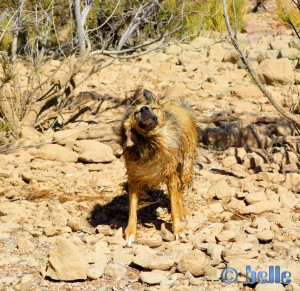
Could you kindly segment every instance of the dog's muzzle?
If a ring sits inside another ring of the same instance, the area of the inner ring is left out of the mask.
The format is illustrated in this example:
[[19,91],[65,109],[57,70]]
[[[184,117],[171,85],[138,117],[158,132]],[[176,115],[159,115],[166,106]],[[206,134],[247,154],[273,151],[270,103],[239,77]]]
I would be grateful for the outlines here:
[[154,128],[157,124],[158,122],[157,118],[150,108],[148,106],[144,106],[142,107],[141,107],[140,111],[137,115],[140,127],[145,130],[150,130]]

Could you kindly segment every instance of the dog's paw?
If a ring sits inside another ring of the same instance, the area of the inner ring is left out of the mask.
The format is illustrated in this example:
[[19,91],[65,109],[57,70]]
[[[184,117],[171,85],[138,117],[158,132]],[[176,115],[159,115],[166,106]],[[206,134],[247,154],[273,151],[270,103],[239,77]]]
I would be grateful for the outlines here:
[[135,236],[136,232],[131,230],[130,228],[126,228],[125,232],[124,236],[125,234],[125,238],[127,246],[127,247],[131,247],[135,240]]
[[185,238],[187,235],[188,234],[187,231],[183,231],[180,233],[175,234],[175,239],[178,240]]
[[127,238],[126,239],[127,247],[131,247],[134,242],[134,240],[135,240],[133,235],[132,235]]

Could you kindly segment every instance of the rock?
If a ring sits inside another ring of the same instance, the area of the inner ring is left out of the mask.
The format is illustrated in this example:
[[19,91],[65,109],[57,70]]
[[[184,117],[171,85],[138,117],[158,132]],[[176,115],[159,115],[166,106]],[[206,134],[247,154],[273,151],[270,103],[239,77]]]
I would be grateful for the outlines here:
[[246,202],[249,204],[254,204],[258,202],[267,200],[267,198],[264,192],[252,192],[248,194],[245,197]]
[[54,248],[49,251],[49,255],[48,264],[46,270],[45,276],[49,276],[52,280],[72,281],[77,280],[85,280],[87,277],[88,263],[85,255],[84,250],[70,242],[67,239],[59,237],[56,241]]
[[296,173],[290,173],[286,174],[286,179],[284,185],[285,186],[289,189],[296,193],[300,193],[300,174]]
[[63,145],[67,144],[71,142],[74,142],[82,132],[82,129],[77,129],[67,129],[55,132],[54,132],[53,136],[55,141],[60,144]]
[[35,247],[34,243],[33,243],[28,239],[24,237],[20,237],[17,244],[19,250],[22,251],[29,251],[34,249]]
[[263,94],[257,86],[252,85],[250,86],[243,86],[235,88],[231,91],[232,95],[236,96],[239,99],[243,99],[250,100],[248,99],[253,98],[256,100],[261,100],[264,96]]
[[263,60],[259,65],[257,69],[257,73],[262,82],[266,83],[267,85],[286,84],[293,82],[294,78],[294,67],[292,63],[289,59],[285,58],[280,58],[282,59],[277,59],[273,60],[267,59]]
[[107,254],[111,253],[111,251],[109,247],[108,248],[108,243],[100,240],[98,242],[93,245],[93,249],[96,253],[100,253]]
[[167,277],[161,273],[153,271],[151,272],[143,272],[143,270],[140,274],[140,278],[142,282],[150,285],[159,284],[163,281],[168,279],[167,278]]
[[259,113],[261,110],[261,108],[257,105],[251,102],[247,101],[237,100],[239,101],[235,101],[235,105],[233,111],[237,114],[247,113],[251,113],[252,114],[254,112]]
[[207,247],[207,254],[210,255],[211,258],[210,265],[214,265],[212,266],[219,265],[222,261],[222,253],[224,249],[224,246],[213,243],[209,243]]
[[146,269],[153,270],[169,270],[174,265],[175,261],[171,257],[164,255],[160,255],[153,251],[149,248],[138,248],[133,259],[133,263]]
[[161,244],[162,246],[162,239],[161,235],[160,235],[156,233],[152,233],[152,234],[146,236],[145,238],[143,237],[140,241],[142,244],[147,245],[152,248],[155,248],[160,246]]
[[102,143],[95,140],[79,140],[81,141],[76,141],[74,144],[73,149],[78,152],[79,156],[79,161],[94,163],[104,163],[111,162],[117,158],[113,155],[113,150],[107,145]]
[[208,264],[205,268],[205,271],[204,271],[206,279],[209,280],[215,280],[215,281],[220,279],[221,271],[221,270],[216,268],[209,265]]
[[21,279],[20,284],[19,282],[20,291],[26,291],[30,289],[34,283],[33,275],[31,274],[27,274],[29,275],[24,275]]
[[104,272],[105,274],[106,275],[115,278],[121,278],[125,276],[127,272],[127,268],[119,264],[117,264],[111,263],[107,265]]
[[29,218],[32,213],[32,211],[25,206],[18,203],[10,202],[4,201],[6,202],[1,202],[0,207],[0,221],[4,223],[9,223],[4,225],[3,224],[0,226],[0,230],[5,227],[5,225],[8,227],[13,227],[11,228],[17,227],[16,223],[23,223]]
[[281,207],[286,208],[294,208],[298,202],[298,201],[294,194],[286,189],[287,188],[281,187],[280,187],[278,191],[279,196],[279,200],[281,204]]
[[223,180],[219,180],[218,183],[214,183],[208,190],[207,195],[208,198],[215,198],[221,199],[229,197],[232,197],[234,194],[235,193],[234,188],[230,187],[228,183],[225,179],[221,179]]
[[224,167],[227,168],[231,168],[232,166],[237,164],[238,162],[236,157],[234,156],[229,156],[225,158],[221,161],[221,162]]
[[87,254],[87,258],[86,256],[89,265],[87,271],[87,277],[91,279],[95,279],[100,278],[103,276],[105,268],[108,262],[108,258],[107,257],[104,253],[100,252],[91,252]]
[[272,212],[275,210],[280,208],[280,202],[274,201],[261,201],[254,204],[243,207],[243,209],[239,209],[239,213],[242,214],[261,214],[267,212]]
[[270,230],[271,228],[271,224],[266,218],[262,217],[256,217],[253,221],[251,225],[253,227],[257,228],[259,230]]
[[38,149],[34,151],[33,152],[34,156],[35,156],[41,159],[48,160],[54,160],[62,162],[77,162],[78,158],[78,154],[69,149],[66,148],[60,145],[54,144],[48,144],[42,146]]
[[239,200],[233,197],[231,197],[231,200],[229,204],[227,205],[229,209],[233,210],[231,211],[237,211],[235,212],[241,213],[246,206],[244,202],[241,200]]
[[204,253],[198,250],[192,250],[191,252],[183,256],[179,262],[177,267],[178,271],[183,273],[188,271],[194,276],[199,276],[204,274],[207,261],[206,257]]
[[134,255],[131,253],[127,253],[121,250],[121,251],[114,252],[112,257],[113,261],[115,264],[130,265],[132,263]]
[[236,50],[229,50],[231,51],[226,51],[225,53],[222,61],[225,62],[229,62],[235,64],[239,61],[240,58]]
[[40,140],[41,134],[41,133],[36,130],[36,129],[32,127],[24,126],[21,130],[21,137],[28,139],[33,142],[36,142]]
[[257,237],[259,241],[264,242],[268,242],[272,241],[272,240],[274,237],[274,233],[270,230],[262,229],[264,230],[262,230],[257,233],[256,232],[256,237]]
[[264,283],[266,284],[257,284],[255,288],[255,291],[285,291],[285,289],[282,284],[268,283]]
[[167,242],[174,241],[175,239],[175,238],[174,234],[167,229],[166,230],[165,225],[166,224],[162,223],[161,228],[161,236],[162,240],[167,241]]
[[100,234],[102,234],[106,236],[112,236],[114,234],[114,230],[108,225],[99,225],[96,227],[96,231]]
[[259,260],[257,259],[253,259],[235,258],[237,259],[233,259],[228,262],[228,266],[232,267],[232,268],[236,269],[236,271],[244,276],[246,275],[246,266],[250,265],[252,270],[257,270],[257,269],[259,265]]
[[164,254],[174,259],[176,264],[177,263],[178,263],[184,254],[188,254],[193,248],[193,244],[191,243],[187,243],[183,244],[178,241],[174,241],[170,243],[169,242],[168,247],[164,252]]
[[211,45],[209,48],[209,58],[213,60],[220,61],[222,61],[226,55],[227,51],[223,48],[221,43],[216,43],[218,44]]
[[299,50],[300,49],[294,48],[284,48],[286,49],[281,49],[279,55],[280,58],[287,58],[291,60],[294,60],[299,58],[300,57]]
[[229,230],[225,230],[223,231],[216,236],[218,237],[216,237],[218,241],[222,242],[227,241],[234,241],[234,240],[237,235],[235,231]]

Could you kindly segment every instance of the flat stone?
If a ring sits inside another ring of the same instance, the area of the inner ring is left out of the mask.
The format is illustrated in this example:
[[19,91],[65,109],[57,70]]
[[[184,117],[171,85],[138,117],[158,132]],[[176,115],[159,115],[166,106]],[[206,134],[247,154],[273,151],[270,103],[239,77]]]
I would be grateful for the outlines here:
[[143,270],[140,274],[140,278],[142,282],[150,285],[159,284],[163,281],[168,279],[167,278],[165,275],[164,275],[160,273],[156,272],[143,272]]

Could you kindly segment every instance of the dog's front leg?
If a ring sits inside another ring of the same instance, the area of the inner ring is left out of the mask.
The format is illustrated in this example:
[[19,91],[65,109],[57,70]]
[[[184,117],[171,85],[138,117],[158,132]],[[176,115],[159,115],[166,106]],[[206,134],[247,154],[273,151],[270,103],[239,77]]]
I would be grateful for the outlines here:
[[179,184],[179,180],[178,176],[175,174],[170,177],[170,178],[167,184],[171,205],[171,210],[172,224],[173,232],[177,240],[182,235],[183,231],[183,227],[182,227],[180,210],[179,201],[180,197],[178,196],[180,195],[178,191]]
[[132,187],[131,183],[130,185],[129,183],[129,198],[130,202],[129,209],[129,216],[128,223],[127,227],[125,231],[125,237],[127,244],[128,247],[130,247],[134,241],[135,240],[137,224],[137,216],[138,198],[138,194],[139,196],[138,190],[136,187]]

